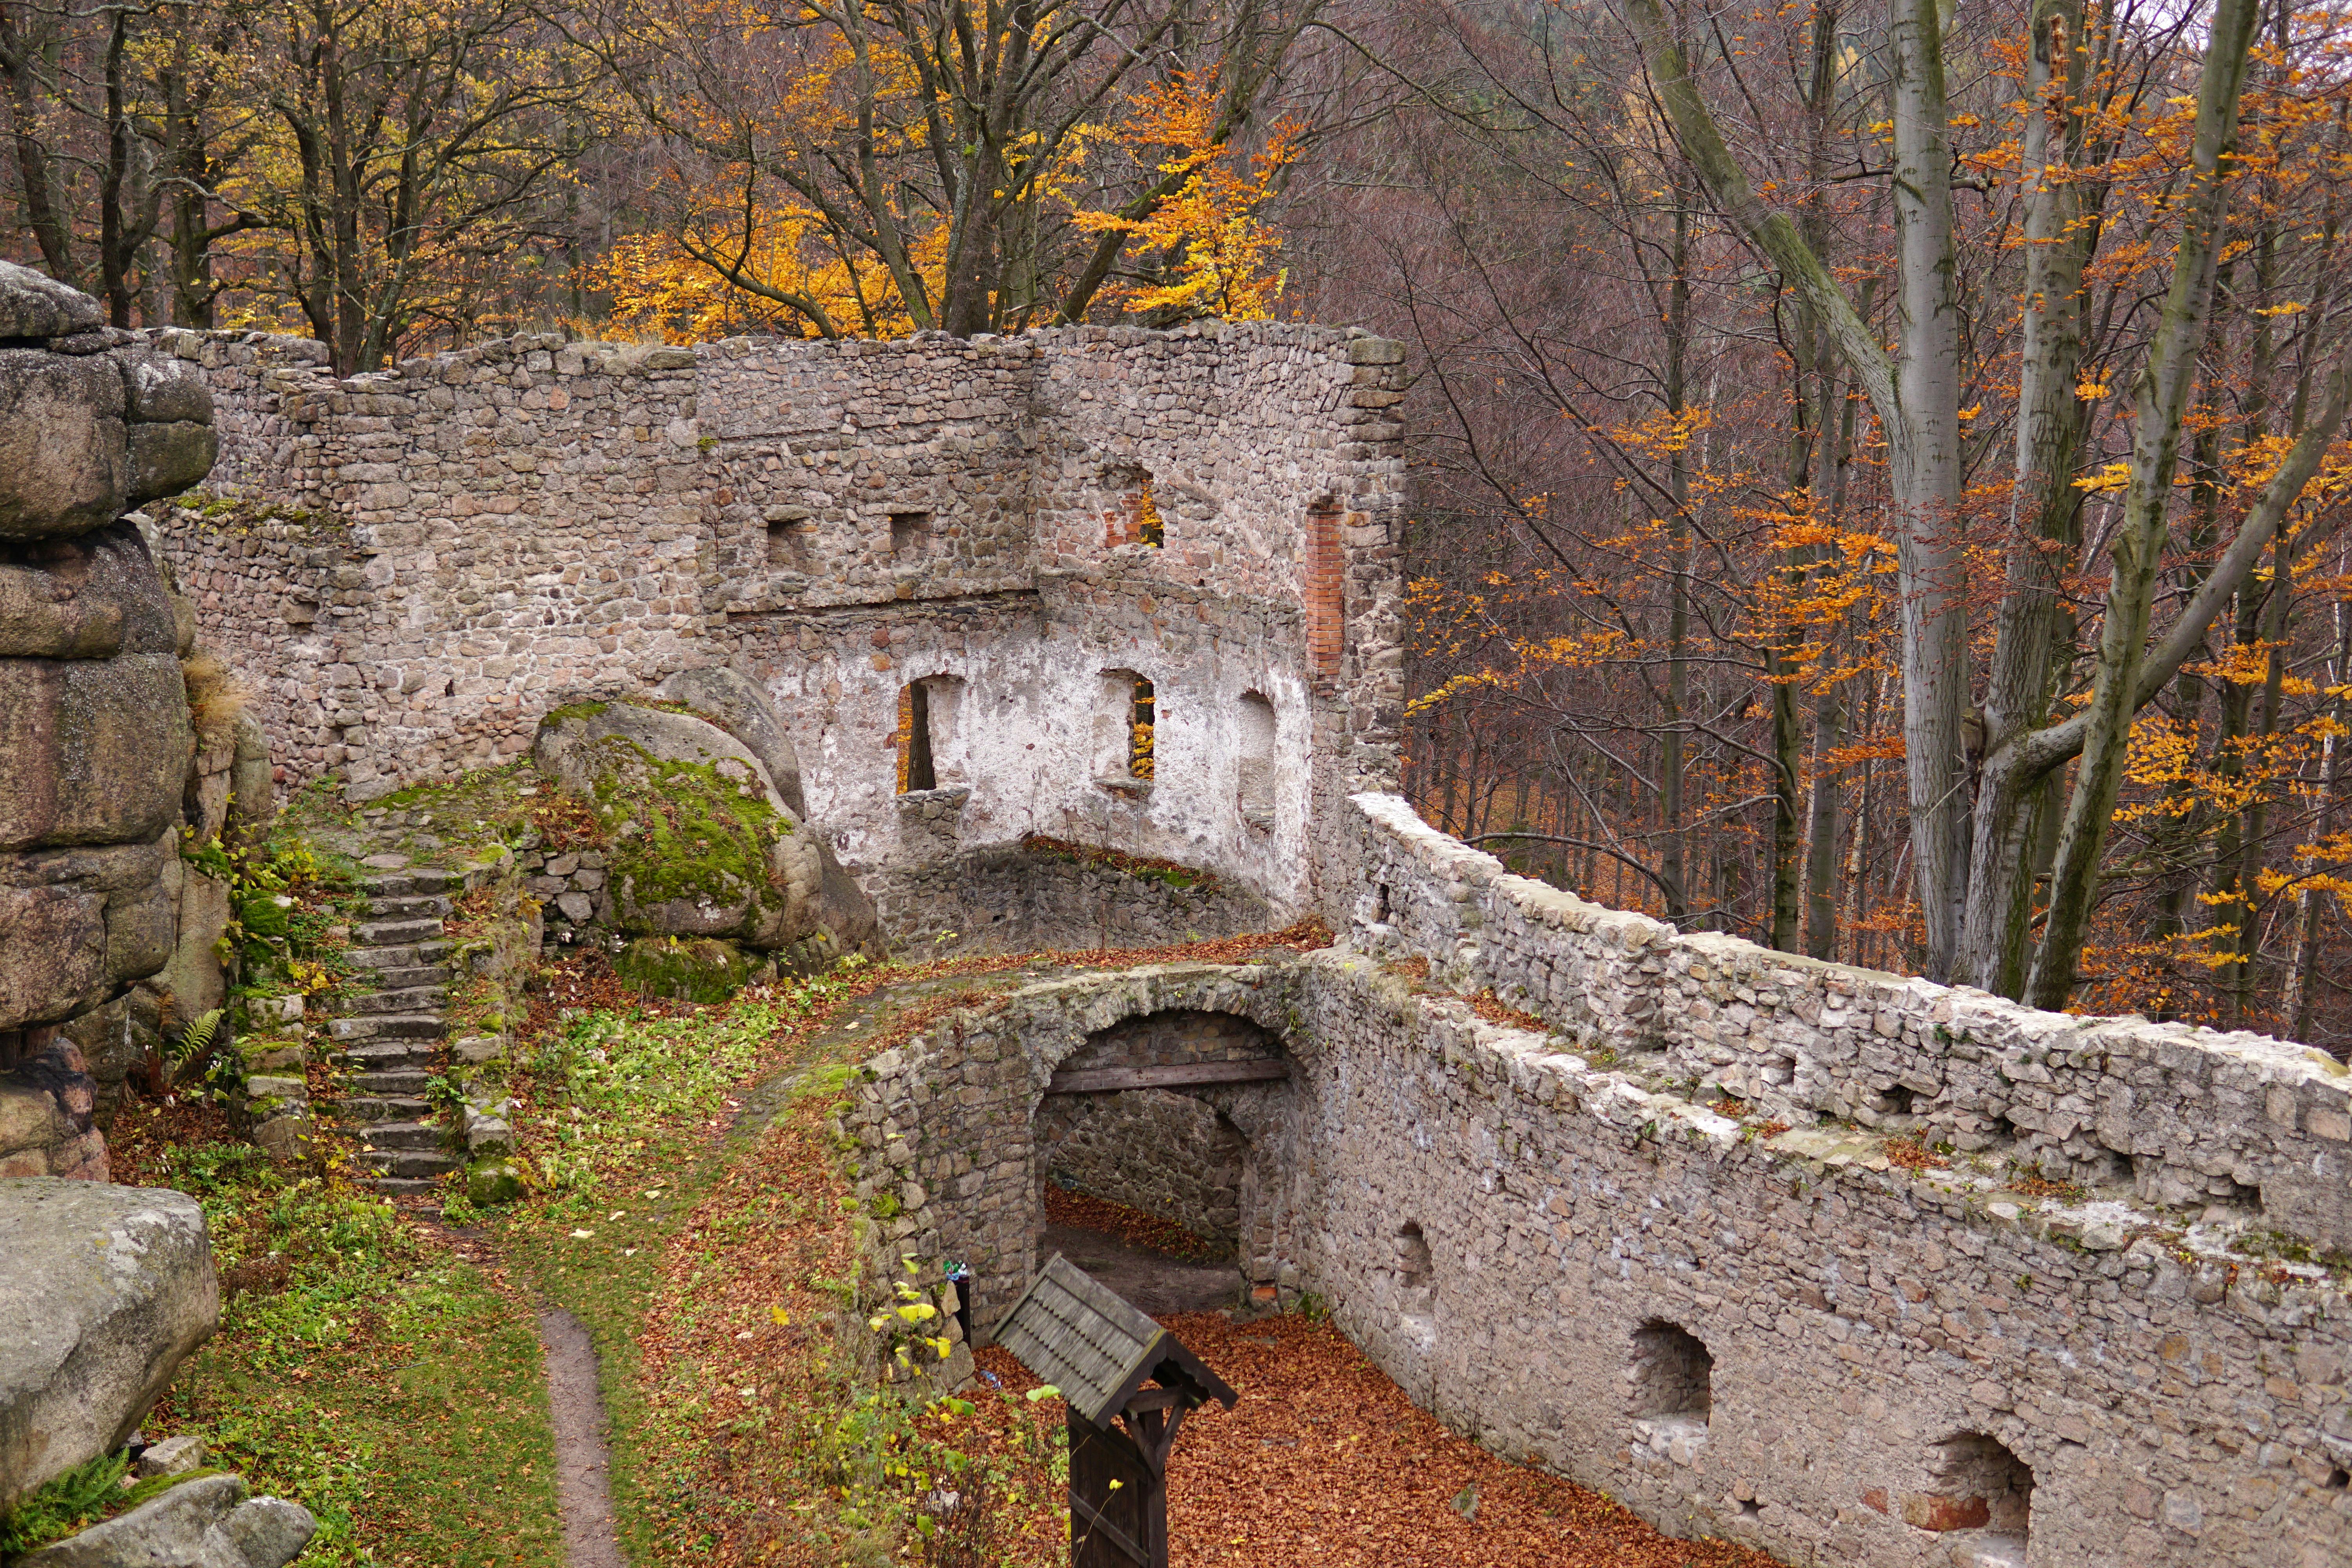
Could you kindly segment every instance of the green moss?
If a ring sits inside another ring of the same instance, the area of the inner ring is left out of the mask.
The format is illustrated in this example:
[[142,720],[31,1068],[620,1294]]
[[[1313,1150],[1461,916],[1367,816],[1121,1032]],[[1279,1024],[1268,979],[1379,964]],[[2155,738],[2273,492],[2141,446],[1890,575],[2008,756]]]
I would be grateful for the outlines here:
[[551,710],[541,721],[541,728],[567,720],[596,717],[607,711],[612,704],[599,700],[583,700],[561,706]]
[[[641,908],[677,900],[727,905],[749,900],[762,907],[778,907],[782,896],[768,885],[768,854],[793,826],[770,806],[757,787],[747,792],[709,764],[660,760],[624,737],[611,736],[599,743],[634,754],[597,781],[593,810],[613,838],[612,865],[614,884]],[[625,822],[635,828],[625,835],[618,831]]]
[[645,994],[700,1003],[717,1003],[728,999],[748,981],[752,964],[740,948],[730,942],[709,939],[646,938],[633,942],[614,958],[614,973],[625,985]]

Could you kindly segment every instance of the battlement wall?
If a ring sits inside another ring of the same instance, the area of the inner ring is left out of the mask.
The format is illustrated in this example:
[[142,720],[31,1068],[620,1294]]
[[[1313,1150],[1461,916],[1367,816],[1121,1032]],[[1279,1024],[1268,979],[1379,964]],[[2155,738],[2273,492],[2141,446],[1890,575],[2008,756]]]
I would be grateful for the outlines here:
[[2045,1013],[1977,991],[1801,958],[1718,934],[1682,934],[1659,921],[1601,907],[1505,869],[1498,861],[1425,825],[1401,797],[1366,795],[1352,802],[1360,883],[1332,912],[1374,952],[1423,961],[1453,991],[1485,991],[1562,1029],[1575,1044],[1710,1100],[1723,1094],[1801,1128],[1827,1118],[2039,1172],[2044,1177],[2173,1211],[2179,1224],[2256,1222],[2325,1250],[2352,1251],[2352,1069],[2311,1047],[2178,1024]]
[[[220,411],[224,454],[211,499],[157,510],[156,539],[198,605],[206,638],[237,665],[295,780],[331,775],[358,800],[520,755],[541,713],[569,693],[640,689],[693,665],[732,663],[765,684],[798,751],[811,809],[851,869],[880,888],[909,868],[1042,832],[1220,870],[1281,914],[1311,902],[1313,822],[1353,788],[1392,784],[1402,675],[1394,555],[1403,495],[1396,344],[1326,328],[1200,322],[1175,332],[1074,327],[1007,339],[820,342],[740,339],[690,348],[523,337],[345,379],[328,374],[319,344],[257,334],[159,331],[157,346],[203,367]],[[902,689],[923,681],[956,810],[908,812],[898,797]],[[1155,775],[1124,783],[1122,698],[1141,679],[1157,691]]]

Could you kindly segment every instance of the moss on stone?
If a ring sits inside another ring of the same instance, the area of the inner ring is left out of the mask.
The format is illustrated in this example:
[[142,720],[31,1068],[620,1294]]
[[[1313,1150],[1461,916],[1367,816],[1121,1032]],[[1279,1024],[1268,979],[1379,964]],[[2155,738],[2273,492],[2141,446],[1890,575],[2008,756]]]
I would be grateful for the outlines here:
[[713,939],[644,938],[632,942],[614,958],[614,973],[625,984],[651,995],[698,1003],[717,1003],[728,999],[748,981],[752,967],[751,959],[735,943]]
[[[611,836],[614,880],[641,908],[677,900],[726,906],[749,899],[760,907],[780,908],[784,896],[769,883],[769,850],[793,829],[790,821],[772,809],[755,782],[748,791],[709,764],[662,760],[622,737],[611,735],[599,743],[635,753],[622,766],[606,771],[595,786],[594,812]],[[635,825],[635,832],[619,832],[624,822]]]

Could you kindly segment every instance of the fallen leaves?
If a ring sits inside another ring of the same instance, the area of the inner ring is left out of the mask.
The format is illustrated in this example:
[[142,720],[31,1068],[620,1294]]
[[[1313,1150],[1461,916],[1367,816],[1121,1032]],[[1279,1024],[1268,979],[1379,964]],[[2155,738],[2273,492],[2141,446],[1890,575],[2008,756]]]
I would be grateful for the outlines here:
[[[1194,1568],[1227,1563],[1343,1568],[1774,1568],[1770,1557],[1731,1542],[1668,1538],[1619,1504],[1564,1479],[1498,1458],[1414,1407],[1402,1391],[1332,1325],[1290,1315],[1233,1325],[1219,1314],[1180,1314],[1160,1321],[1241,1394],[1232,1412],[1213,1405],[1187,1417],[1170,1465],[1171,1563]],[[980,1352],[981,1364],[1016,1388],[1036,1381],[993,1346]]]

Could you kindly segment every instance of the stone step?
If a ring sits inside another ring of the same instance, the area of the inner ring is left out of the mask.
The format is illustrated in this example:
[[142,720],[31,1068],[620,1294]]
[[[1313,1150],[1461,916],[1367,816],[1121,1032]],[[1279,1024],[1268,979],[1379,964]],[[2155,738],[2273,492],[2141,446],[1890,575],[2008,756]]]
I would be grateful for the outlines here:
[[363,1174],[361,1178],[372,1190],[391,1196],[421,1196],[432,1194],[439,1190],[441,1183],[431,1179],[415,1179]]
[[421,1150],[378,1150],[357,1154],[353,1163],[362,1169],[382,1174],[413,1178],[430,1178],[457,1169],[460,1163],[454,1155],[440,1152]]
[[446,1023],[436,1015],[373,1015],[333,1019],[329,1028],[331,1039],[354,1042],[409,1038],[438,1039],[446,1033]]
[[447,989],[438,984],[384,989],[353,997],[346,1005],[354,1015],[432,1012],[442,1008],[447,1002]]
[[463,879],[460,873],[424,867],[412,867],[402,869],[375,871],[364,874],[358,879],[359,887],[373,897],[394,897],[446,892],[460,885]]
[[393,1150],[445,1152],[449,1131],[437,1122],[427,1121],[375,1123],[367,1128],[363,1140],[376,1151]]
[[345,1087],[351,1091],[382,1096],[422,1097],[432,1074],[422,1068],[402,1068],[385,1071],[366,1071],[352,1074],[345,1081]]
[[345,956],[354,966],[380,971],[434,963],[446,957],[456,944],[446,940],[380,947],[355,947],[347,950]]
[[373,969],[372,973],[377,984],[386,992],[419,986],[446,986],[453,979],[453,971],[445,964],[419,964],[404,966],[383,966]]
[[370,900],[369,913],[378,920],[430,918],[438,919],[446,917],[452,908],[451,900],[439,895],[415,895],[400,897],[381,897]]
[[412,1121],[430,1117],[434,1108],[425,1099],[410,1096],[384,1095],[347,1095],[335,1101],[334,1108],[340,1121],[347,1126],[361,1127],[385,1122]]
[[438,939],[443,933],[442,922],[435,918],[373,921],[356,927],[352,934],[354,947],[378,947],[404,945]]
[[433,1041],[425,1039],[397,1039],[356,1044],[339,1052],[344,1061],[362,1071],[397,1070],[411,1068],[430,1069],[436,1063],[442,1048]]

